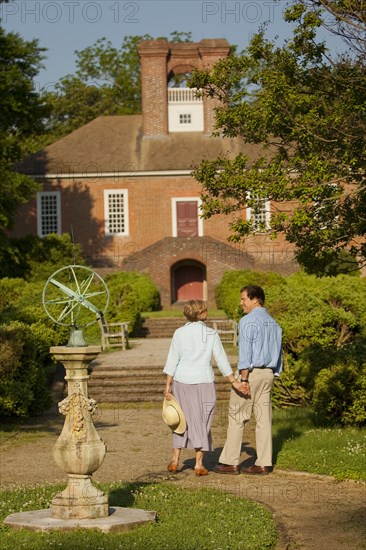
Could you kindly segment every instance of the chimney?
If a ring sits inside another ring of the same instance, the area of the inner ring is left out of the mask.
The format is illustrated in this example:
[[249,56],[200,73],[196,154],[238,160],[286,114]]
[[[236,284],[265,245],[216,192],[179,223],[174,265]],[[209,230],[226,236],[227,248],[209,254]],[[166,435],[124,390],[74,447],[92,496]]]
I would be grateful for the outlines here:
[[[141,65],[142,101],[143,123],[143,136],[168,136],[168,75],[190,72],[195,69],[209,69],[220,59],[227,57],[230,50],[230,46],[226,39],[204,39],[197,43],[168,43],[165,39],[142,41],[138,48]],[[216,100],[210,99],[205,96],[203,100],[204,120],[204,134],[211,134],[215,125],[215,117],[214,108],[219,104]]]
[[143,132],[144,136],[160,136],[168,134],[167,90],[167,58],[169,50],[169,46],[167,40],[150,40],[148,41],[143,41],[138,48],[138,52],[140,57],[141,67],[142,100],[143,122]]
[[[219,60],[227,57],[230,51],[230,46],[226,39],[202,39],[198,45],[199,52],[201,60],[201,66],[200,68],[204,70],[209,69],[215,65]],[[207,135],[211,135],[215,128],[215,108],[220,106],[220,102],[216,99],[205,96],[203,97],[204,107],[204,133]]]

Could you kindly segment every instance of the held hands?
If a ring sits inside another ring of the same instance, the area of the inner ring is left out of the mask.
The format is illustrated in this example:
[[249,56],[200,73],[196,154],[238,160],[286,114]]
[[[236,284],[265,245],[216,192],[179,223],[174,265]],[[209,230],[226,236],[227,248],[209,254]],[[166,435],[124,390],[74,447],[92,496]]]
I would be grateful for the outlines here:
[[233,388],[237,391],[243,394],[243,395],[250,396],[250,387],[248,382],[240,382],[239,380],[235,380],[232,384]]

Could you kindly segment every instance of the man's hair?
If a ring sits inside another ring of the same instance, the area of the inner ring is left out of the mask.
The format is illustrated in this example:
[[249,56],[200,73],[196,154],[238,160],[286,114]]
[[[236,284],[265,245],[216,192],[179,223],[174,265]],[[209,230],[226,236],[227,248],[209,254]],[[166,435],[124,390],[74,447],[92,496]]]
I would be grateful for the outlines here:
[[259,304],[263,306],[265,301],[265,294],[263,288],[259,286],[255,285],[248,285],[241,288],[239,292],[246,292],[247,295],[250,300],[257,299]]
[[191,300],[185,303],[184,307],[183,312],[185,316],[189,321],[193,322],[197,321],[202,314],[203,313],[207,312],[207,303],[201,300]]

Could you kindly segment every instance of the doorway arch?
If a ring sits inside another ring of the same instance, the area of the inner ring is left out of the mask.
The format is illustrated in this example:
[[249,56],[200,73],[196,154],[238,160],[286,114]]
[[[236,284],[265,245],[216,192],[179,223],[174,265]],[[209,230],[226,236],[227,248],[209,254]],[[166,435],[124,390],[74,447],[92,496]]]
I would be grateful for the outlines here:
[[192,260],[183,260],[173,265],[171,269],[172,303],[178,302],[182,302],[193,299],[207,300],[206,268],[202,263]]

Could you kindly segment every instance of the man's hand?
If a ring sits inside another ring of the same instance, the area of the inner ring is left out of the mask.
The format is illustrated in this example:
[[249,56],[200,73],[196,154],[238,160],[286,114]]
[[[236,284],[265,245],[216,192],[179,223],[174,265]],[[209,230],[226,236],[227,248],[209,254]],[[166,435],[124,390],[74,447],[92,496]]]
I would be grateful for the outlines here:
[[239,382],[240,386],[234,389],[236,389],[241,393],[242,393],[247,396],[250,396],[250,387],[248,382]]

